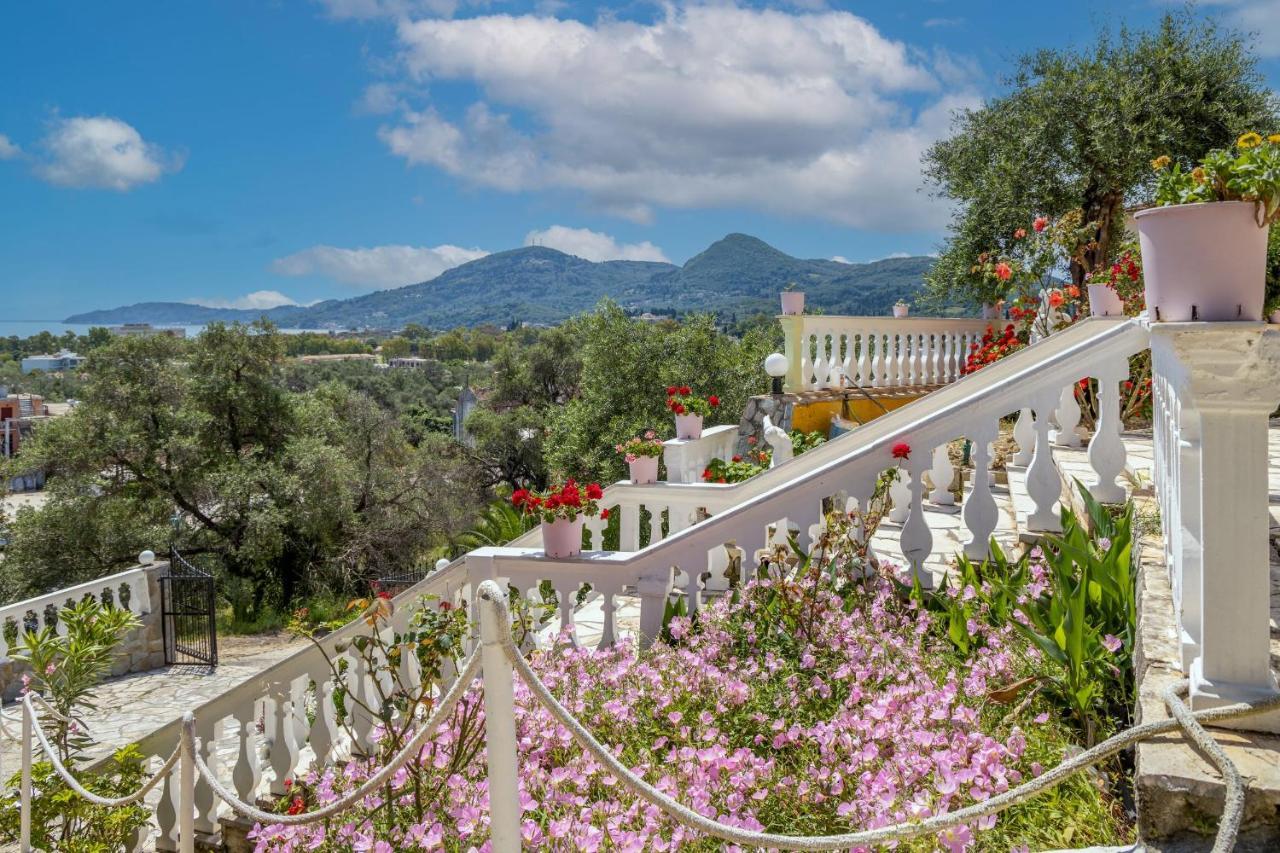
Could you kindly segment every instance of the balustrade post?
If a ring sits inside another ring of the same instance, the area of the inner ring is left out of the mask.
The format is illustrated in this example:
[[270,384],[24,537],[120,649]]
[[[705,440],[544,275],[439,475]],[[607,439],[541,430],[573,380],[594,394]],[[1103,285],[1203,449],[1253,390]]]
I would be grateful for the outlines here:
[[1053,456],[1049,421],[1059,396],[1057,392],[1050,391],[1039,396],[1033,400],[1035,441],[1033,454],[1026,473],[1026,489],[1035,505],[1034,509],[1028,516],[1028,530],[1032,532],[1057,532],[1061,530],[1061,521],[1057,507],[1062,485]]
[[21,743],[20,824],[20,853],[31,853],[31,830],[32,808],[33,720],[30,705],[25,700],[22,704]]
[[481,651],[484,694],[488,789],[490,813],[490,833],[492,849],[498,853],[518,853],[521,844],[520,827],[521,811],[519,801],[512,667],[503,644],[505,634],[510,631],[510,626],[503,617],[505,593],[494,581],[488,580],[481,584],[478,595],[481,600]]
[[637,584],[637,594],[641,601],[640,628],[640,648],[648,648],[661,634],[667,604],[674,582],[674,574],[672,568],[668,566],[648,573],[640,577]]
[[785,391],[794,392],[804,390],[805,378],[802,371],[802,349],[803,343],[807,343],[803,337],[804,317],[799,315],[782,315],[778,318],[782,328],[784,339],[784,354],[787,358],[788,368],[785,380]]
[[[1271,667],[1269,618],[1271,590],[1269,558],[1268,417],[1280,400],[1280,332],[1259,323],[1152,323],[1153,372],[1164,382],[1182,423],[1193,411],[1199,427],[1199,467],[1189,466],[1179,473],[1183,480],[1193,474],[1199,479],[1200,577],[1194,581],[1199,586],[1200,648],[1190,667],[1191,707],[1197,710],[1268,698],[1279,693]],[[1235,728],[1280,732],[1280,711],[1225,724]],[[1164,444],[1174,465],[1182,463],[1182,454],[1195,451],[1165,437]],[[1157,469],[1158,487],[1167,491],[1177,487],[1168,465]],[[1184,606],[1193,606],[1196,598],[1186,590],[1191,578],[1182,576]],[[1170,529],[1186,533],[1185,518],[1170,519]],[[1189,492],[1179,488],[1179,495],[1167,495],[1175,508]],[[1181,548],[1171,556],[1179,564],[1185,559]]]
[[990,539],[998,522],[998,508],[992,494],[989,470],[991,459],[990,445],[998,435],[998,423],[988,421],[971,430],[969,437],[972,445],[973,480],[970,493],[963,502],[963,518],[971,536],[964,546],[964,554],[971,559],[986,559],[989,555]]
[[932,466],[929,471],[929,475],[932,482],[932,489],[929,494],[929,500],[935,504],[951,506],[955,504],[954,496],[951,491],[951,483],[954,476],[954,468],[950,461],[948,445],[944,443],[939,445],[934,449],[932,457]]
[[920,454],[906,464],[911,476],[909,507],[909,513],[900,534],[900,547],[911,567],[913,576],[919,580],[922,587],[929,590],[935,585],[932,576],[925,568],[925,564],[931,552],[933,537],[924,516],[923,496],[924,489],[923,476],[929,460],[924,454]]
[[1105,503],[1119,503],[1125,500],[1125,489],[1116,481],[1124,469],[1126,451],[1120,435],[1122,428],[1120,409],[1120,385],[1128,376],[1127,358],[1107,365],[1097,372],[1099,418],[1095,425],[1094,435],[1089,444],[1088,457],[1097,479],[1088,488],[1095,499]]
[[196,808],[195,785],[196,779],[194,729],[194,717],[189,710],[184,716],[180,734],[179,787],[179,853],[194,853],[195,845],[195,828]]
[[1076,429],[1081,419],[1081,411],[1076,396],[1077,383],[1073,382],[1062,389],[1054,418],[1058,426],[1052,437],[1056,443],[1065,447],[1078,447],[1082,444]]
[[1013,464],[1021,466],[1029,465],[1034,452],[1035,435],[1032,412],[1030,408],[1021,408],[1013,432],[1013,436],[1018,448],[1012,459]]

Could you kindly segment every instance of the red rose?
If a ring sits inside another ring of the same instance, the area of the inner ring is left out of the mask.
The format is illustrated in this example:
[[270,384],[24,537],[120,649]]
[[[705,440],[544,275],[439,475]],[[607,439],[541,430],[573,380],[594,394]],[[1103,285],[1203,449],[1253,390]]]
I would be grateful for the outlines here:
[[718,407],[720,404],[720,400],[717,395],[712,395],[708,398],[708,402],[711,407]]
[[893,446],[891,452],[894,459],[909,459],[909,455],[911,451],[910,447],[907,443],[899,442]]
[[603,495],[603,491],[599,484],[593,483],[586,486],[586,494],[588,499],[593,500],[601,499]]

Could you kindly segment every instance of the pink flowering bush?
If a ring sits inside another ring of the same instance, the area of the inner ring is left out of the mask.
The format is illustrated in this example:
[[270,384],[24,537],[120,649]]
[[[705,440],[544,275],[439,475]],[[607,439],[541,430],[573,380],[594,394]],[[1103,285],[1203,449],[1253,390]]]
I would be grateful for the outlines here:
[[[1060,760],[1065,747],[1055,723],[1029,703],[1013,711],[992,697],[1024,676],[1029,662],[1023,637],[1010,625],[995,628],[975,619],[970,629],[982,638],[967,658],[956,655],[932,617],[884,577],[865,577],[837,553],[835,559],[802,564],[792,578],[765,577],[710,605],[694,619],[677,615],[667,627],[672,641],[642,652],[630,642],[605,651],[575,648],[565,641],[533,657],[534,669],[572,713],[635,772],[685,805],[730,825],[805,835],[836,833],[914,820],[990,798]],[[516,706],[523,844],[529,850],[719,850],[733,847],[685,829],[639,799],[585,754],[517,678]],[[260,826],[253,833],[259,851],[488,850],[488,809],[483,752],[459,770],[453,756],[459,741],[457,724],[440,732],[415,767],[397,773],[388,791],[341,819],[310,827]],[[904,845],[900,849],[1009,849],[1012,838],[1057,847],[1069,825],[1076,844],[1114,839],[1116,821],[1096,789],[1076,779],[1042,801]],[[329,803],[373,772],[371,763],[355,762],[298,779],[291,794],[309,808]],[[482,715],[478,684],[456,717]],[[433,795],[415,803],[413,780]]]

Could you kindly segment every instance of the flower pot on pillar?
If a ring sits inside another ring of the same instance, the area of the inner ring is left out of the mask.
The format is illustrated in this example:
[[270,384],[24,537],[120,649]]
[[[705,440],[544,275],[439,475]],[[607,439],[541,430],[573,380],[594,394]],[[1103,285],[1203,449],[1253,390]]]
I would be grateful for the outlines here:
[[799,315],[804,313],[805,293],[801,291],[785,291],[780,294],[781,300],[781,310],[784,315]]
[[1091,284],[1087,286],[1089,298],[1091,316],[1122,316],[1124,312],[1124,303],[1114,289],[1107,284]]
[[638,456],[628,462],[631,482],[638,485],[656,483],[658,475],[658,456]]
[[676,438],[681,439],[696,439],[701,438],[703,426],[703,416],[696,414],[676,414],[675,419]]
[[558,518],[553,522],[541,521],[541,529],[544,552],[548,557],[559,558],[574,557],[580,555],[582,548],[582,539],[585,517],[581,515],[574,519]]
[[1226,201],[1174,205],[1148,209],[1135,214],[1143,262],[1146,304],[1152,321],[1211,321],[1261,320],[1265,289],[1265,274],[1268,228],[1258,227],[1254,202]]
[[984,303],[981,308],[981,319],[990,320],[998,319],[1000,315],[999,304]]
[[893,306],[893,316],[896,318],[904,318],[908,316],[909,312],[909,305],[898,303]]

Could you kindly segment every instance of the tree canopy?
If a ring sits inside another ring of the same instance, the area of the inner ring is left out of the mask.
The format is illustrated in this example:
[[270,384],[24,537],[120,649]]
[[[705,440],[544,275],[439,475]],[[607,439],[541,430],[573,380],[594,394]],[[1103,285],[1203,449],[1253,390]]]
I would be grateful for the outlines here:
[[1123,224],[1125,207],[1147,201],[1152,187],[1151,159],[1164,154],[1187,165],[1213,148],[1231,144],[1241,132],[1275,128],[1278,104],[1256,68],[1256,62],[1244,36],[1183,12],[1166,14],[1153,31],[1101,32],[1091,46],[1076,50],[1040,50],[1021,58],[1006,95],[955,116],[953,136],[935,144],[925,155],[926,175],[942,195],[958,202],[949,239],[927,280],[933,294],[989,302],[1000,296],[970,270],[981,252],[1008,250],[1016,229],[1028,227],[1033,216],[1058,217],[1078,209],[1086,223],[1095,223],[1070,271],[1073,283],[1080,285],[1087,271],[1109,261]]

